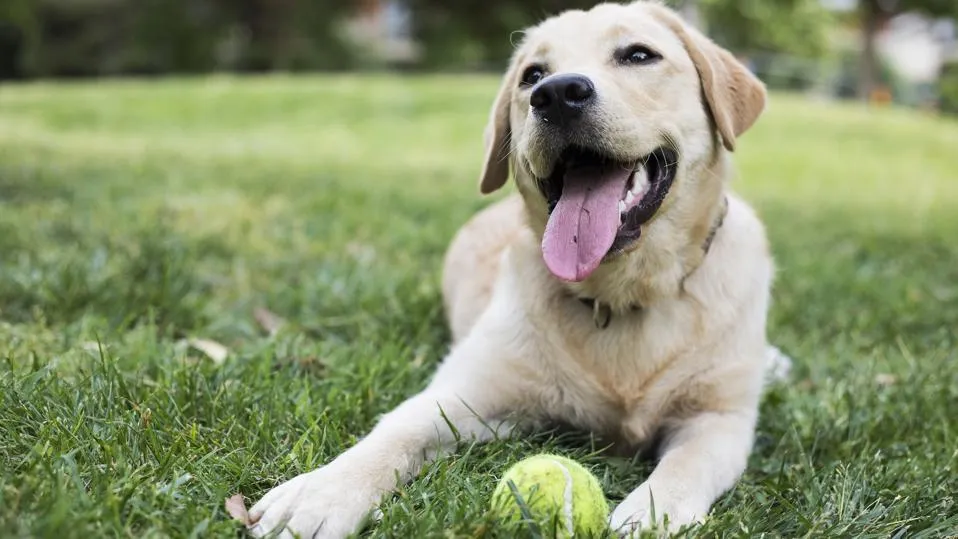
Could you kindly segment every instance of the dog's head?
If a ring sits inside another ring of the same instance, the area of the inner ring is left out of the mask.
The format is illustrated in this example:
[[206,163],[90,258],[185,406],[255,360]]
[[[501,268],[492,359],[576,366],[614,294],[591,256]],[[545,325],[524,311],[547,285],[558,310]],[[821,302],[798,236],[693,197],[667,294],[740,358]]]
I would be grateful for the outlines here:
[[626,5],[601,4],[588,11],[567,11],[525,31],[494,104],[486,136],[487,156],[480,183],[483,194],[497,190],[507,181],[511,164],[520,190],[529,208],[531,225],[542,233],[543,258],[553,274],[566,281],[583,281],[604,261],[641,247],[639,236],[672,209],[672,199],[694,198],[702,186],[686,179],[735,146],[736,138],[753,124],[765,106],[765,87],[730,54],[684,23],[672,10],[648,1]]

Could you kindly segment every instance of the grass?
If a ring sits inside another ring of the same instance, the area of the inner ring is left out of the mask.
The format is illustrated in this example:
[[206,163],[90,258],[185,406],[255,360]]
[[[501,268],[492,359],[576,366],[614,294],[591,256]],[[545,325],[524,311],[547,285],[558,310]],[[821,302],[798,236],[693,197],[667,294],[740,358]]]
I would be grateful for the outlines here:
[[[482,128],[497,81],[489,78],[275,78],[15,85],[0,88],[0,537],[235,537],[238,527],[225,516],[222,499],[238,491],[255,500],[272,485],[327,461],[362,436],[380,415],[423,386],[448,347],[438,287],[441,256],[455,229],[487,201],[476,195]],[[717,504],[708,524],[691,535],[706,537],[955,537],[958,523],[958,123],[903,111],[818,103],[776,94],[765,118],[741,140],[736,185],[765,218],[779,267],[769,335],[797,360],[792,383],[771,389],[764,401],[755,451],[743,481]],[[544,435],[467,448],[426,468],[415,482],[384,502],[385,520],[365,533],[380,537],[508,537],[485,514],[488,497],[505,466],[539,451],[558,451],[591,465],[615,503],[648,474],[648,464],[597,456],[588,435]],[[219,364],[185,343],[194,336],[223,342],[231,353]],[[251,313],[264,306],[290,321],[272,337],[261,332]]]

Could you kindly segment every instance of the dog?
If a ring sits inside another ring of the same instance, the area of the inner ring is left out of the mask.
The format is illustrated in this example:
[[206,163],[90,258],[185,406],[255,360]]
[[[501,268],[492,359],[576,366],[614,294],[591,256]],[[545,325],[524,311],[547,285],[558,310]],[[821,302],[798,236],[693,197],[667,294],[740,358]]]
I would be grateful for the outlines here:
[[441,289],[454,343],[427,388],[384,416],[366,437],[323,467],[301,475],[271,490],[250,510],[255,536],[281,529],[308,537],[340,538],[356,531],[385,495],[413,477],[427,461],[454,449],[461,440],[480,442],[559,422],[616,440],[637,451],[654,446],[657,463],[650,476],[613,509],[609,526],[623,535],[654,527],[673,531],[706,518],[713,503],[741,477],[751,451],[761,395],[771,368],[787,369],[789,360],[767,342],[765,328],[774,268],[763,226],[753,210],[729,189],[732,150],[765,109],[766,89],[738,60],[661,4],[643,1],[630,4],[600,4],[587,11],[566,11],[528,29],[515,51],[490,113],[480,191],[492,194],[514,177],[517,192],[479,212],[456,234],[446,255]]

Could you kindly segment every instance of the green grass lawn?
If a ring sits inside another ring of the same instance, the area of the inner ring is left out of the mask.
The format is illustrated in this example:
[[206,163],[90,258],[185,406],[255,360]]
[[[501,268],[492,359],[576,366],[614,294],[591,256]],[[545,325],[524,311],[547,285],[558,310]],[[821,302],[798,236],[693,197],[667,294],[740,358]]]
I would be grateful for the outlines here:
[[[442,252],[458,226],[488,201],[477,196],[482,130],[497,80],[478,77],[421,78],[345,78],[228,79],[0,87],[0,537],[235,537],[239,527],[224,514],[223,498],[240,491],[252,501],[279,482],[324,463],[369,430],[379,416],[424,386],[448,346],[438,284]],[[736,188],[757,207],[767,225],[779,267],[769,337],[797,360],[790,384],[771,389],[763,404],[755,451],[744,479],[716,505],[708,524],[692,534],[704,537],[955,537],[958,525],[958,123],[908,112],[819,103],[776,94],[765,117],[740,142]],[[648,464],[600,456],[587,435],[544,435],[469,448],[435,463],[384,505],[384,521],[367,532],[376,537],[495,537],[495,525],[485,514],[488,497],[505,466],[539,451],[558,451],[592,465],[612,502],[618,501],[648,474]],[[185,343],[191,338],[215,339],[229,348],[227,359],[218,363]],[[265,307],[289,321],[276,335],[266,335],[252,314]]]

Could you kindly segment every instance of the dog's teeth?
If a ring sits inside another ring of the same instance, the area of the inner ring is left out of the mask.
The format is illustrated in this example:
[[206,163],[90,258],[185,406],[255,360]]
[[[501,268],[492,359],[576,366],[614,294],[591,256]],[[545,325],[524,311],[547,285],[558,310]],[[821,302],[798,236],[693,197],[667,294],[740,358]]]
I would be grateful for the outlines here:
[[618,209],[620,213],[620,214],[625,213],[626,209],[626,202],[624,201],[619,201],[618,205]]
[[626,204],[632,204],[634,200],[635,196],[633,192],[631,190],[627,192],[625,200]]
[[638,194],[642,193],[648,183],[648,179],[643,170],[640,169],[636,174],[634,184],[631,190],[630,190],[634,196],[638,196]]

